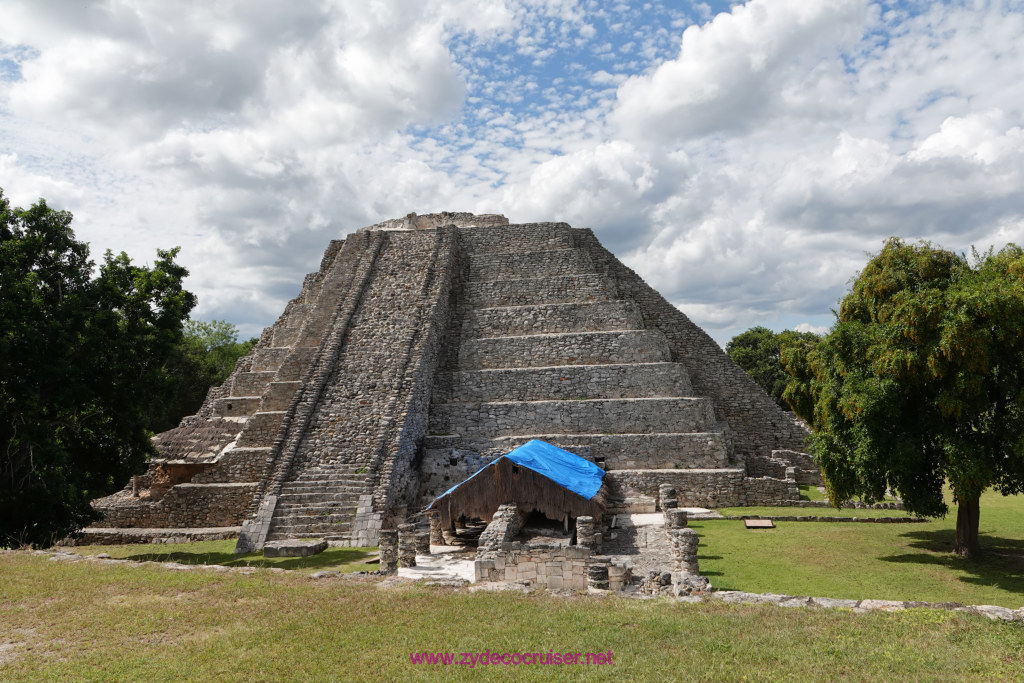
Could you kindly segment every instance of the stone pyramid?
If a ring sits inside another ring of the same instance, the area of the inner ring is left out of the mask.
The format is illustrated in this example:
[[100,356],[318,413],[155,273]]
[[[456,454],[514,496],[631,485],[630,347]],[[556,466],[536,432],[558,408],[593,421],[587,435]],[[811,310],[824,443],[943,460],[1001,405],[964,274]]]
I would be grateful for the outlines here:
[[611,508],[626,511],[654,511],[660,483],[673,484],[681,506],[709,507],[779,503],[799,498],[797,483],[820,481],[820,474],[802,450],[807,430],[766,396],[711,338],[600,245],[593,232],[563,223],[510,224],[503,216],[442,213],[393,220],[365,228],[329,245],[318,271],[306,276],[301,292],[222,386],[212,389],[200,411],[154,439],[160,454],[125,490],[93,503],[105,518],[87,532],[87,539],[109,541],[232,537],[240,533],[239,549],[258,549],[267,540],[321,536],[341,545],[376,546],[379,530],[419,511],[435,496],[529,438],[542,438],[606,468]]

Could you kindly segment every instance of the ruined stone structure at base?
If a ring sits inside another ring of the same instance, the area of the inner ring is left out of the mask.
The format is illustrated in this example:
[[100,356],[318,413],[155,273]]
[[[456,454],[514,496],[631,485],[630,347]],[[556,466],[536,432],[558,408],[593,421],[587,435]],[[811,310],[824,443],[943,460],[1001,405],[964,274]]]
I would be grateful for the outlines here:
[[591,231],[559,223],[510,224],[502,216],[447,213],[408,217],[363,229],[328,246],[318,271],[307,276],[299,293],[222,386],[212,389],[200,411],[154,439],[160,456],[123,491],[93,503],[104,517],[88,534],[144,540],[157,536],[201,538],[204,530],[239,529],[239,550],[259,549],[268,540],[323,537],[339,545],[377,546],[380,530],[398,528],[438,495],[528,439],[539,438],[577,454],[607,470],[608,511],[655,512],[661,486],[676,493],[672,505],[713,507],[772,504],[799,499],[797,485],[821,478],[803,449],[807,431],[765,395],[710,337],[606,250]]

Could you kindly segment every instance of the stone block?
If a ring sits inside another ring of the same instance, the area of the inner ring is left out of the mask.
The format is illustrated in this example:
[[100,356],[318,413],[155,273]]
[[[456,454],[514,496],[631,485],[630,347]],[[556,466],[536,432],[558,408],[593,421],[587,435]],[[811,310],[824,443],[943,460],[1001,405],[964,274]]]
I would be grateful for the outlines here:
[[279,557],[305,557],[315,555],[327,549],[328,545],[327,540],[321,540],[317,541],[311,540],[307,541],[295,540],[285,540],[281,541],[274,541],[268,542],[264,545],[263,552],[264,557],[270,558]]

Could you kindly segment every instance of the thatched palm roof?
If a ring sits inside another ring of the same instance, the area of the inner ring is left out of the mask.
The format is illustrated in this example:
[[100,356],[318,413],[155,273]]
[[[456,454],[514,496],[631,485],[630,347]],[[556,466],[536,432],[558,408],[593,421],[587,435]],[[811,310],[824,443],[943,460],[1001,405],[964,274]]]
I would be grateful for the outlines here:
[[439,512],[442,528],[449,528],[454,520],[462,515],[489,521],[500,505],[512,503],[525,513],[537,510],[550,519],[561,520],[567,516],[600,515],[604,510],[603,470],[578,456],[541,441],[534,440],[496,460],[434,500],[428,507]]

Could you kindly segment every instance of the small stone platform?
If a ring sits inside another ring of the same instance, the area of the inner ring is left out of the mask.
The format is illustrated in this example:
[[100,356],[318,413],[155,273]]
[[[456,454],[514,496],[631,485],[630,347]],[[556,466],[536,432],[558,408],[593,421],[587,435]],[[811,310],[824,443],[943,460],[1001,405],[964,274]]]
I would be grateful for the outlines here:
[[270,558],[283,557],[305,557],[315,555],[327,549],[329,543],[325,540],[285,540],[268,542],[264,545],[263,552],[264,557]]

